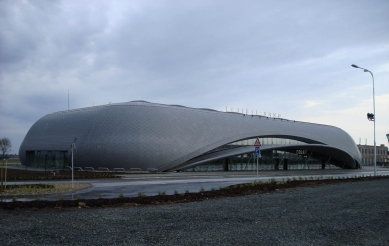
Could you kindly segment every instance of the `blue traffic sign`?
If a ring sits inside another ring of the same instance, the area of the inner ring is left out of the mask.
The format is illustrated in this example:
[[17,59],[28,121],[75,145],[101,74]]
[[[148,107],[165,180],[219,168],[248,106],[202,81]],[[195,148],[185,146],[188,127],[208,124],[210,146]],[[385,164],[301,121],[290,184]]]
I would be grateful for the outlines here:
[[255,155],[258,156],[260,155],[260,148],[261,147],[257,146],[255,148]]

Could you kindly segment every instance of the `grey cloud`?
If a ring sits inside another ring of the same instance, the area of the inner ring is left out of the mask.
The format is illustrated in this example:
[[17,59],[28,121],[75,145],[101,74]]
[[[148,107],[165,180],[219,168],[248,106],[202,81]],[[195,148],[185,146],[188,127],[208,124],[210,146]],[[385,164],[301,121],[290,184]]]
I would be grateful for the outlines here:
[[[299,111],[298,105],[306,99],[323,100],[345,88],[365,82],[365,77],[350,69],[350,63],[360,63],[373,68],[387,63],[389,32],[389,1],[375,1],[373,5],[366,1],[184,1],[96,1],[92,4],[88,1],[0,1],[0,21],[4,24],[0,30],[0,87],[7,88],[8,94],[0,98],[0,114],[33,124],[35,116],[66,109],[67,90],[71,90],[71,108],[141,99],[156,102],[178,104],[196,107],[217,108],[228,106],[274,109],[287,107],[292,112]],[[381,54],[371,52],[378,47],[384,47]],[[344,105],[352,105],[356,101],[350,100]],[[333,58],[336,53],[344,54]]]

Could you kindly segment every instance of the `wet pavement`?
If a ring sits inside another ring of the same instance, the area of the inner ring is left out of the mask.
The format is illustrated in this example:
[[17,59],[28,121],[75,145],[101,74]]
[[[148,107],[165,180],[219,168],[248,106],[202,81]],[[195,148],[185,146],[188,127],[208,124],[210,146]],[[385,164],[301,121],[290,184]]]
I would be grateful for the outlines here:
[[[61,197],[66,200],[73,200],[82,197],[82,199],[113,198],[117,198],[121,194],[126,197],[134,197],[141,193],[148,196],[156,195],[161,192],[165,192],[166,194],[183,193],[187,191],[192,192],[198,192],[202,189],[207,190],[216,189],[234,184],[249,183],[257,180],[266,181],[272,178],[279,180],[296,177],[295,178],[301,177],[309,179],[320,177],[331,177],[335,178],[340,177],[367,176],[374,175],[373,167],[364,167],[364,169],[354,170],[347,169],[305,170],[259,171],[258,178],[256,171],[239,171],[217,172],[180,172],[151,174],[126,174],[117,179],[76,180],[73,183],[87,183],[93,186],[86,189],[64,194],[54,194],[41,196],[41,200],[57,200]],[[46,184],[61,183],[71,183],[71,180],[59,180],[55,181],[37,181],[15,182],[7,182],[8,185],[17,184],[33,184],[42,183]],[[389,175],[389,168],[383,168],[377,167],[377,175]],[[18,201],[34,200],[36,196],[18,196]],[[9,201],[12,197],[1,197],[0,201]]]

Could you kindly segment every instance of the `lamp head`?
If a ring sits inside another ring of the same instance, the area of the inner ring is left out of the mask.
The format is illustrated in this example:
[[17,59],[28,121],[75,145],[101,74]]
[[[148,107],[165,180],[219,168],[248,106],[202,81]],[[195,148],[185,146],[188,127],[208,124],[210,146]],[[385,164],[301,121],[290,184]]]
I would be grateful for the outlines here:
[[372,113],[367,113],[367,119],[370,121],[375,121],[374,114]]
[[351,66],[355,68],[359,68],[357,65],[353,64]]

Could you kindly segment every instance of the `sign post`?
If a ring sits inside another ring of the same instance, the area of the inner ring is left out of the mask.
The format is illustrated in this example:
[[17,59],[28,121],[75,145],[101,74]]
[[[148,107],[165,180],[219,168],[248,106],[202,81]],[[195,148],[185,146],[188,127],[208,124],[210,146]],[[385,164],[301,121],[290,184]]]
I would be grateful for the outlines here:
[[73,161],[74,157],[73,158],[74,154],[74,150],[76,149],[76,145],[75,143],[77,139],[78,138],[75,138],[71,145],[72,161],[72,168],[71,166],[72,170],[72,190],[74,187],[74,165]]
[[1,162],[1,168],[0,166],[1,172],[1,177],[0,175],[1,183],[1,189],[3,189],[3,170],[5,159],[2,159]]
[[257,136],[255,143],[254,142],[255,150],[255,154],[257,158],[257,181],[258,179],[258,160],[261,155],[260,152],[260,148],[261,144],[259,139]]

